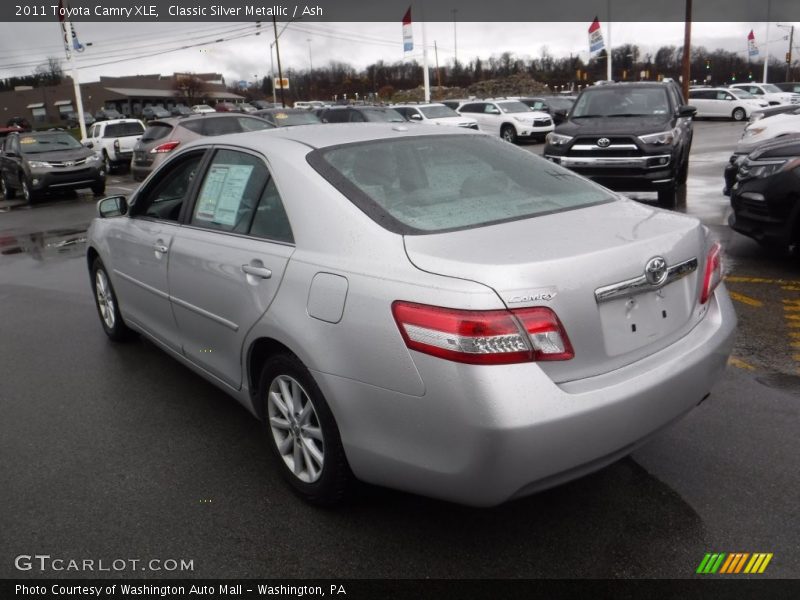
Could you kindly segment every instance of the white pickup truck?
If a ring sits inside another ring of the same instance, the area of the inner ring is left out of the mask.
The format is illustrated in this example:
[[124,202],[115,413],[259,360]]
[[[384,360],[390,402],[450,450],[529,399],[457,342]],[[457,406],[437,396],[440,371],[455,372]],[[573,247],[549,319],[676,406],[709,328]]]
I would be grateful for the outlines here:
[[103,159],[106,173],[111,173],[116,167],[125,166],[129,167],[133,152],[133,148],[145,130],[145,125],[138,119],[114,119],[110,120],[97,122],[93,124],[87,133],[87,138],[80,140],[83,145],[96,151]]

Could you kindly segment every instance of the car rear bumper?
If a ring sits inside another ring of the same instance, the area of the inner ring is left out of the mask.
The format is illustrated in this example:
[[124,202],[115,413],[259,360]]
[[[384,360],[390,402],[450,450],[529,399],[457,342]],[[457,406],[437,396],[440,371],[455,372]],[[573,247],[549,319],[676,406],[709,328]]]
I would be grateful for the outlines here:
[[356,476],[365,481],[474,506],[491,506],[559,484],[602,467],[630,452],[634,447],[699,404],[723,373],[731,348],[737,318],[723,285],[709,303],[708,314],[689,334],[671,346],[633,364],[599,376],[557,385],[534,364],[477,367],[449,362],[416,352],[412,354],[426,388],[423,397],[410,396],[315,371],[315,378],[328,399],[338,423],[348,460]]

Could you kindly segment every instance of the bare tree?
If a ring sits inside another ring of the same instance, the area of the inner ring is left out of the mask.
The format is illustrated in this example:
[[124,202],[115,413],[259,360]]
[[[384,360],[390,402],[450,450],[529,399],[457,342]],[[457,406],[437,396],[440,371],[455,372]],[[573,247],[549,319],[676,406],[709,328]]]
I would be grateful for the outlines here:
[[40,85],[56,85],[60,84],[64,77],[63,70],[61,66],[61,62],[58,58],[52,57],[48,57],[47,62],[37,66],[34,71],[34,77],[36,78]]
[[193,73],[176,73],[174,77],[172,88],[176,97],[185,101],[187,105],[198,104],[204,97],[208,90],[208,83]]

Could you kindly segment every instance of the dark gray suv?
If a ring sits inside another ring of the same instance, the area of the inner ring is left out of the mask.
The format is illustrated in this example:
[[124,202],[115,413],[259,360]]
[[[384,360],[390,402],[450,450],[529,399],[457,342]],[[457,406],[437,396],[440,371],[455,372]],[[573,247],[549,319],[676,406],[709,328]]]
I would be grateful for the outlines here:
[[675,205],[677,187],[686,183],[688,172],[689,153],[692,141],[692,118],[696,109],[685,104],[679,87],[674,82],[639,82],[597,85],[587,88],[579,95],[567,118],[548,135],[544,153],[546,158],[571,169],[616,191],[657,191],[660,206],[671,207]]
[[66,131],[55,130],[40,132],[11,133],[5,139],[0,156],[0,185],[5,199],[14,199],[19,192],[29,204],[38,197],[49,191],[90,188],[95,195],[102,195],[105,191],[105,173],[102,159],[93,151],[83,146]]

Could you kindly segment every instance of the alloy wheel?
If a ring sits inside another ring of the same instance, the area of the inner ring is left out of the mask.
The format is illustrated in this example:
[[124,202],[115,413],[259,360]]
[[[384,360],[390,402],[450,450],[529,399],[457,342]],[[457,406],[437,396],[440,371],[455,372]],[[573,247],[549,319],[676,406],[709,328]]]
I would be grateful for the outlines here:
[[113,293],[109,284],[107,276],[104,270],[98,269],[96,273],[95,287],[97,300],[100,311],[101,317],[108,329],[113,329],[115,324],[115,306]]
[[270,384],[267,403],[269,426],[280,456],[294,476],[304,483],[313,483],[320,478],[324,465],[325,449],[324,438],[316,410],[308,394],[297,380],[287,375],[277,375]]

